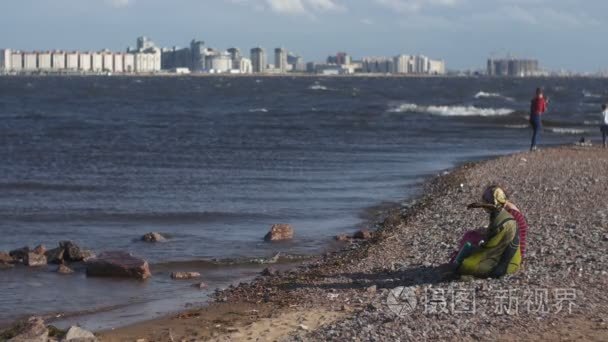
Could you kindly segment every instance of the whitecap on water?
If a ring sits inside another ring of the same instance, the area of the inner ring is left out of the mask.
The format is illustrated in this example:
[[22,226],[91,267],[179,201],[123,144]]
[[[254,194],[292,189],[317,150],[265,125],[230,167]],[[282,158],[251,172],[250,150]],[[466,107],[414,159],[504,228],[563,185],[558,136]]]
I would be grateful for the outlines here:
[[264,108],[252,108],[254,109],[249,109],[250,114],[251,113],[260,112],[267,113],[268,111],[268,109]]
[[547,128],[547,130],[553,133],[560,134],[570,134],[575,135],[589,133],[589,131],[585,129],[575,128],[574,128],[552,127],[554,128]]
[[310,90],[328,90],[328,88],[322,85],[317,83],[318,84],[314,84],[309,87]]
[[479,91],[478,93],[474,95],[474,98],[478,99],[483,98],[500,98],[511,101],[514,101],[514,99],[510,97],[507,97],[499,93],[493,93],[489,92]]
[[389,112],[398,113],[426,113],[434,115],[447,116],[495,116],[508,115],[516,112],[512,109],[506,108],[482,108],[474,106],[437,106],[433,105],[429,106],[421,106],[409,103],[405,103],[398,106],[398,107],[390,109]]

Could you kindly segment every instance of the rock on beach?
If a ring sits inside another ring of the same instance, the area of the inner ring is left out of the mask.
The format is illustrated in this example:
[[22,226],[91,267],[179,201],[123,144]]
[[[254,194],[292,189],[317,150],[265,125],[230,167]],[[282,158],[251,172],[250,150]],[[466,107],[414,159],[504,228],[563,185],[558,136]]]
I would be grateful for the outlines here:
[[294,230],[292,226],[288,224],[274,224],[264,238],[265,241],[278,241],[289,240],[293,239],[294,235]]
[[45,324],[44,320],[39,317],[32,317],[27,320],[15,323],[7,332],[9,335],[7,339],[8,342],[47,342],[49,335],[49,331]]
[[157,232],[151,232],[142,236],[141,240],[145,242],[152,243],[162,242],[166,242],[167,239],[161,234]]
[[199,278],[201,277],[201,274],[198,272],[172,272],[171,277],[172,279],[177,280],[183,280]]
[[96,257],[86,261],[86,275],[92,277],[123,277],[144,280],[152,276],[149,267],[148,262],[145,260],[134,256],[129,253],[120,251],[113,251],[111,252],[105,252]]

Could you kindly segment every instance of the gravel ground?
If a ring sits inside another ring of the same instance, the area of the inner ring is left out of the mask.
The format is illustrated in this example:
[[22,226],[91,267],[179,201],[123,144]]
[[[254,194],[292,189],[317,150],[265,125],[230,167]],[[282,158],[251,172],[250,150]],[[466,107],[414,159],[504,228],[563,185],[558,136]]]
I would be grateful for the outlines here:
[[[467,164],[428,182],[422,198],[391,212],[372,240],[348,244],[340,251],[327,254],[297,270],[261,277],[255,281],[217,293],[217,301],[232,302],[274,303],[306,310],[320,307],[345,313],[344,318],[322,326],[314,331],[301,330],[288,336],[285,340],[353,340],[357,341],[412,340],[508,340],[535,339],[608,340],[608,255],[608,150],[584,147],[562,147],[534,153],[522,153],[474,164]],[[487,215],[481,210],[466,211],[466,205],[479,199],[483,188],[492,183],[502,184],[529,221],[528,252],[523,271],[501,279],[447,279],[443,266],[464,231],[487,225]]]

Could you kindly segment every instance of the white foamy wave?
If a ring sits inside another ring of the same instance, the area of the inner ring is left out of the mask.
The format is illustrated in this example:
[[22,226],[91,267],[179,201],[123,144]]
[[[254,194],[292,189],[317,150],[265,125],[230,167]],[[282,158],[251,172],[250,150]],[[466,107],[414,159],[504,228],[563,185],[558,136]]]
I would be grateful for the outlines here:
[[600,125],[601,123],[601,121],[599,120],[586,120],[582,123],[584,123],[584,125]]
[[268,111],[268,109],[264,108],[252,108],[254,109],[249,109],[250,114],[251,113],[260,112],[267,113]]
[[514,124],[512,125],[505,125],[505,128],[518,129],[528,128],[530,126],[527,124]]
[[318,84],[314,84],[309,87],[310,90],[328,90],[328,88],[322,85]]
[[509,97],[507,97],[499,93],[492,93],[481,91],[474,96],[474,98],[478,99],[483,98],[500,98],[505,99],[511,101],[513,101],[513,98]]
[[586,90],[583,90],[582,92],[584,97],[589,98],[601,98],[602,96],[603,95],[593,93]]
[[417,113],[426,113],[434,115],[447,116],[495,116],[508,115],[514,112],[514,110],[506,108],[481,108],[473,106],[421,106],[414,104],[406,103],[389,110],[389,112],[400,113],[414,112]]
[[588,131],[584,129],[570,128],[563,128],[558,127],[554,128],[548,128],[549,131],[553,133],[562,134],[570,134],[575,135],[588,133]]

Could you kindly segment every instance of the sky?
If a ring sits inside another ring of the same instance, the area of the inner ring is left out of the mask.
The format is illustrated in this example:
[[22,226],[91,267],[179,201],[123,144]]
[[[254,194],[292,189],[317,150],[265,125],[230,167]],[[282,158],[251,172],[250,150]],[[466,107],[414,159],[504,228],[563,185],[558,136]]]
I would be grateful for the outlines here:
[[306,61],[323,61],[328,55],[346,51],[356,59],[366,56],[392,56],[400,54],[423,54],[435,59],[445,59],[448,69],[457,70],[483,68],[488,57],[503,57],[509,54],[515,57],[537,58],[545,69],[595,72],[608,69],[608,0],[602,0],[0,0],[0,47],[27,50],[63,49],[68,50],[99,50],[105,48],[120,51],[134,45],[137,36],[146,35],[162,47],[186,46],[192,38],[205,41],[210,48],[225,49],[236,45],[247,55],[250,48],[258,45],[270,50],[280,46],[303,56]]

